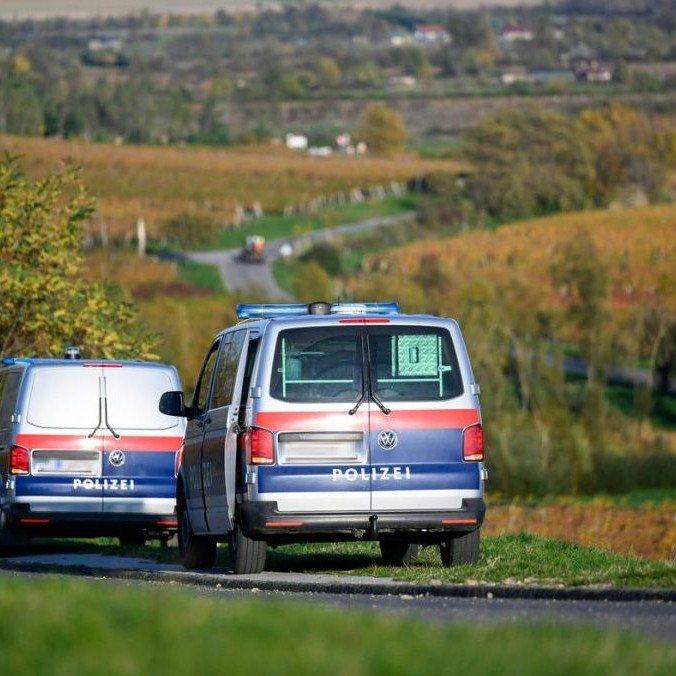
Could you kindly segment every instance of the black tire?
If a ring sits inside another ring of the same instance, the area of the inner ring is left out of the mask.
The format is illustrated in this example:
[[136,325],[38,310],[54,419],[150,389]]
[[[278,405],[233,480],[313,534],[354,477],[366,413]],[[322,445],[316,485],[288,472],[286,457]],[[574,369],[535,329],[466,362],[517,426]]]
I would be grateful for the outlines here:
[[147,538],[146,534],[143,532],[131,533],[125,533],[119,536],[119,542],[121,546],[126,547],[137,547],[145,545]]
[[28,540],[27,536],[20,532],[13,531],[9,526],[6,513],[0,510],[0,555],[6,556],[17,552],[18,548],[27,544]]
[[440,543],[440,550],[442,565],[446,567],[460,565],[469,565],[478,564],[480,543],[480,530],[478,529],[469,533],[459,534],[450,536],[444,541]]
[[216,542],[208,538],[196,536],[191,527],[186,507],[184,501],[178,502],[178,536],[179,558],[180,563],[187,569],[203,569],[212,568],[215,562],[217,551],[217,547]]
[[381,540],[379,543],[384,565],[393,566],[409,566],[417,556],[419,548],[419,544],[412,544],[406,541],[394,540]]
[[230,565],[234,574],[255,574],[260,573],[264,570],[266,557],[266,550],[267,546],[265,541],[256,541],[246,536],[242,531],[238,523],[230,533],[229,538],[229,547]]

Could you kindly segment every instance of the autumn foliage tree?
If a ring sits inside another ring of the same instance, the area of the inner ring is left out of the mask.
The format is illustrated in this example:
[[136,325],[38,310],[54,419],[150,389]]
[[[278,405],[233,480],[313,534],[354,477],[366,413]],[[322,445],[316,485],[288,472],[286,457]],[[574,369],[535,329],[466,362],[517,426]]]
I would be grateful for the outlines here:
[[360,119],[356,135],[359,140],[366,142],[370,150],[378,154],[388,155],[402,148],[408,139],[408,132],[404,122],[399,114],[394,110],[381,103],[371,103],[365,109]]
[[61,356],[66,345],[78,345],[84,357],[150,359],[156,340],[140,325],[134,307],[102,285],[84,281],[79,275],[81,260],[78,250],[82,223],[93,213],[92,203],[76,173],[70,167],[41,180],[26,179],[16,158],[6,157],[0,164],[0,355]]

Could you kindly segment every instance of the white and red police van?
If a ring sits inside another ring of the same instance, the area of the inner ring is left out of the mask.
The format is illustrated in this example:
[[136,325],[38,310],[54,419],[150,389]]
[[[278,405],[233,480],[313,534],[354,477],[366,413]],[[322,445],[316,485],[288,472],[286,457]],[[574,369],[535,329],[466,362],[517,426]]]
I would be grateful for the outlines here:
[[0,368],[0,546],[17,542],[25,536],[118,536],[123,542],[140,543],[151,536],[165,539],[176,531],[175,494],[176,463],[183,439],[185,419],[160,414],[158,404],[161,394],[169,388],[181,388],[178,374],[172,366],[147,362],[67,359],[38,359],[4,358]]
[[478,393],[464,341],[455,320],[428,316],[399,314],[397,303],[329,304],[320,302],[307,305],[238,305],[241,322],[217,335],[208,351],[191,404],[184,403],[182,392],[166,392],[159,405],[164,413],[188,419],[177,485],[178,534],[182,560],[186,567],[208,567],[214,563],[217,541],[229,541],[233,569],[238,573],[260,572],[264,567],[266,544],[347,540],[378,540],[385,560],[393,564],[410,562],[419,545],[439,545],[443,564],[476,563],[479,550],[479,530],[484,517],[484,447]]

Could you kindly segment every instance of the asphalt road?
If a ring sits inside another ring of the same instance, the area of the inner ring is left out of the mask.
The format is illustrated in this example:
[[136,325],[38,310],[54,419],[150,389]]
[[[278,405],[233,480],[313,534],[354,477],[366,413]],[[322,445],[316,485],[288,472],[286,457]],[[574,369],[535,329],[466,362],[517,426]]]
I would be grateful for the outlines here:
[[273,261],[279,257],[281,248],[287,242],[297,251],[319,241],[330,241],[337,237],[365,232],[371,229],[395,224],[411,220],[414,216],[413,211],[391,216],[374,218],[354,223],[314,231],[298,238],[284,238],[267,241],[264,249],[265,263],[245,263],[239,260],[241,248],[201,252],[186,252],[186,258],[196,262],[215,265],[218,269],[225,287],[232,292],[257,290],[271,300],[290,301],[294,299],[277,285],[272,270]]
[[[594,626],[600,628],[617,628],[676,644],[676,593],[669,594],[670,600],[640,600],[641,593],[634,594],[634,600],[619,600],[619,595],[612,591],[597,589],[570,591],[550,588],[493,586],[487,591],[488,587],[461,585],[433,588],[388,579],[339,575],[265,572],[259,575],[235,576],[223,569],[200,572],[186,572],[179,565],[117,556],[63,551],[52,548],[45,552],[28,553],[0,560],[0,578],[10,576],[34,577],[58,574],[74,575],[94,581],[105,579],[110,583],[125,584],[181,585],[197,594],[209,595],[224,600],[250,598],[320,604],[324,607],[357,609],[403,617],[411,616],[434,623],[469,623],[560,622]],[[563,598],[576,594],[581,598]]]

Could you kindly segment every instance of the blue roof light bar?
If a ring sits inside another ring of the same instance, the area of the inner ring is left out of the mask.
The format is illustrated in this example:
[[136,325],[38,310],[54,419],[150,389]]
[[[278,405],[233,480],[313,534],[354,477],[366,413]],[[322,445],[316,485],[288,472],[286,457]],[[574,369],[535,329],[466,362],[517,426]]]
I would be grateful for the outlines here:
[[31,359],[25,358],[6,357],[1,359],[2,365],[8,366],[16,364],[28,364],[32,363]]
[[[297,316],[309,316],[308,304],[238,304],[236,308],[237,318],[242,319],[256,319]],[[352,314],[356,315],[375,314],[393,315],[399,313],[399,306],[397,302],[385,302],[383,303],[340,303],[331,305],[330,314]],[[320,313],[312,316],[322,316]]]

